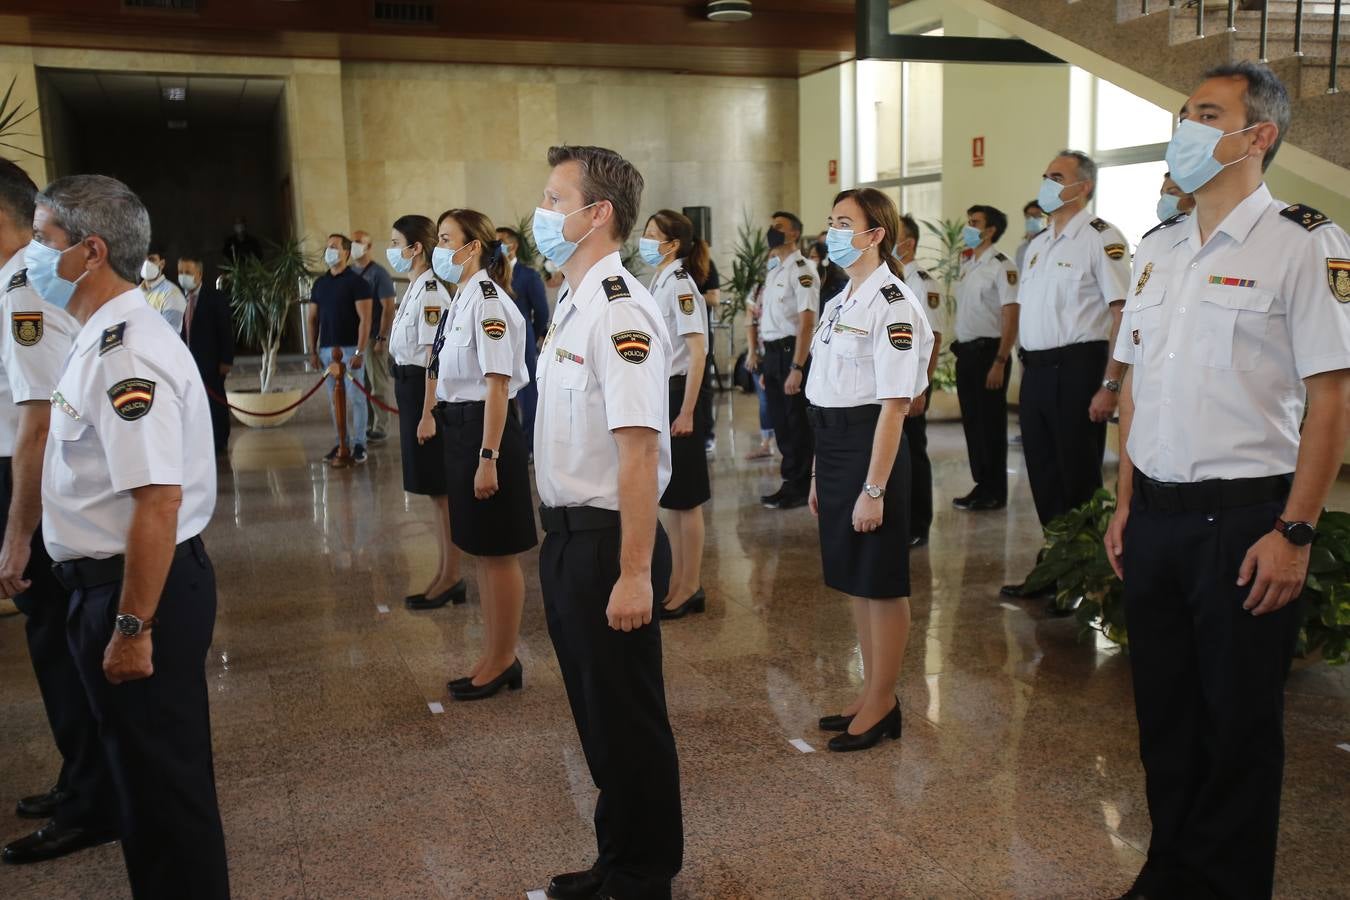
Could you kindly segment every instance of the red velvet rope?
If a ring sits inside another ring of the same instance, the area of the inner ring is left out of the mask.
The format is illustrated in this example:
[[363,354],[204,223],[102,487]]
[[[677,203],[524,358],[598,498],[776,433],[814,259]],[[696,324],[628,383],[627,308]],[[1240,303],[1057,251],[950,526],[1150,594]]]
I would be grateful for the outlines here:
[[399,415],[399,410],[386,404],[377,397],[372,394],[363,383],[351,375],[351,371],[347,370],[349,378],[372,403],[384,411],[389,412],[395,415]]
[[252,416],[264,417],[275,417],[292,411],[309,399],[323,384],[327,376],[326,372],[313,387],[298,400],[294,403],[282,409],[269,412],[258,412],[236,406],[210,388],[206,388],[207,395],[212,401],[225,406],[232,410]]

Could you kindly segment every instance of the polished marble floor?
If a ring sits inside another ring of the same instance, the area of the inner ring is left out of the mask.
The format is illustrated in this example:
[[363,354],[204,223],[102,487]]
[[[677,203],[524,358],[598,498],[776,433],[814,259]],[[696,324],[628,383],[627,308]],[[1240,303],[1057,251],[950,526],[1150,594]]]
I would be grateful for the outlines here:
[[[756,427],[752,399],[721,399],[705,572],[709,613],[664,626],[668,692],[682,769],[688,852],[676,896],[695,898],[934,897],[1108,897],[1125,890],[1141,863],[1148,836],[1126,658],[1034,605],[1000,603],[996,586],[1024,574],[1039,541],[1019,452],[1010,452],[1014,502],[1004,513],[958,514],[947,501],[969,487],[958,425],[930,428],[938,482],[932,546],[914,554],[914,630],[903,674],[904,739],[868,753],[801,752],[791,740],[825,750],[814,719],[840,706],[859,685],[859,664],[846,603],[821,587],[814,522],[807,511],[766,512],[756,498],[776,484],[774,465],[741,460]],[[456,705],[443,689],[475,656],[482,618],[471,587],[470,605],[412,614],[398,600],[423,585],[431,560],[427,509],[402,493],[396,444],[376,448],[363,469],[333,472],[316,461],[331,443],[322,404],[315,400],[291,425],[268,431],[236,430],[207,540],[220,576],[220,610],[209,667],[217,772],[236,898],[517,898],[544,885],[550,873],[589,865],[594,847],[589,817],[594,798],[544,624],[532,553],[526,561],[527,605],[520,651],[527,686],[487,702]],[[1299,663],[1289,683],[1287,773],[1276,893],[1291,898],[1350,896],[1350,751],[1350,673]],[[0,620],[0,808],[51,783],[57,768],[16,618]],[[0,867],[0,896],[12,898],[119,898],[128,896],[118,850],[111,845],[31,868]],[[26,823],[3,812],[0,839],[25,834]],[[1341,483],[1334,505],[1350,507],[1350,486]]]

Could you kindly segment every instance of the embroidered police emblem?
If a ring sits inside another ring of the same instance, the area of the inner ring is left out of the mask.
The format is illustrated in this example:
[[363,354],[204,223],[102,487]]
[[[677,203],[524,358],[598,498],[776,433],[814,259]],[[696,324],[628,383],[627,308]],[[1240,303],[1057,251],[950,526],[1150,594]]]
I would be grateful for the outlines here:
[[1126,246],[1121,243],[1113,243],[1104,246],[1104,251],[1109,258],[1113,260],[1118,260],[1122,259],[1126,251]]
[[1333,295],[1340,303],[1350,303],[1350,259],[1327,258],[1328,281]]
[[498,299],[498,294],[492,282],[488,281],[481,281],[480,284],[482,295],[485,299]]
[[808,288],[812,287],[814,283],[812,276],[808,274],[804,274],[799,276],[798,280],[801,286]]
[[424,307],[423,314],[425,324],[433,327],[438,325],[441,319],[441,307]]
[[121,322],[104,330],[100,342],[99,357],[122,345],[126,322]]
[[24,286],[28,283],[27,281],[26,268],[19,271],[13,275],[6,287],[6,291],[14,290]]
[[43,314],[40,310],[36,312],[13,312],[12,317],[12,332],[15,340],[20,346],[30,347],[36,344],[43,338]]
[[641,364],[648,358],[651,346],[651,336],[635,329],[612,334],[611,339],[619,356],[630,363]]
[[1136,285],[1135,296],[1138,296],[1142,291],[1150,277],[1154,264],[1150,261],[1145,266]]
[[631,295],[623,278],[619,276],[612,276],[603,280],[602,284],[606,297],[608,301],[631,298]]
[[929,308],[934,309],[938,309],[940,305],[940,294],[937,292],[927,292],[927,300]]
[[1005,270],[1008,283],[1011,286],[1016,286],[1018,282],[1018,273],[1014,270]]
[[497,318],[490,318],[482,321],[481,326],[484,333],[491,339],[495,341],[501,340],[507,332],[507,326],[504,320]]
[[114,410],[119,417],[127,421],[134,421],[143,417],[149,412],[152,406],[156,382],[138,378],[129,378],[121,381],[111,387],[107,392]]
[[898,302],[903,299],[903,294],[899,287],[891,283],[881,285],[880,294],[890,303]]
[[887,324],[887,335],[892,346],[899,350],[904,351],[912,348],[913,329],[911,323],[901,323]]
[[679,309],[683,315],[692,315],[694,311],[694,297],[690,294],[683,294],[678,296]]

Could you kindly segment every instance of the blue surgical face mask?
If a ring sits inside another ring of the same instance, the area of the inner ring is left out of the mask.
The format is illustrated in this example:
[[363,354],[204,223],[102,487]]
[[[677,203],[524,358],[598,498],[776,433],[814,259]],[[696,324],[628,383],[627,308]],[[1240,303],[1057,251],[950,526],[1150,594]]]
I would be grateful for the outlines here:
[[89,273],[87,269],[73,282],[63,279],[56,271],[64,251],[59,251],[33,240],[26,245],[24,259],[27,270],[27,276],[35,291],[47,302],[61,309],[66,309],[79,281]]
[[643,261],[651,266],[656,266],[661,264],[669,253],[664,254],[660,252],[660,246],[661,242],[655,239],[643,237],[639,241],[639,254]]
[[329,247],[325,249],[323,258],[326,265],[330,268],[336,267],[340,260],[340,252],[335,248]]
[[454,256],[465,247],[461,247],[453,250],[445,247],[437,247],[433,250],[432,267],[435,274],[447,283],[458,284],[463,277],[464,265],[454,262]]
[[1060,196],[1061,191],[1082,183],[1081,181],[1068,184],[1061,184],[1049,178],[1044,178],[1037,197],[1037,203],[1047,214],[1053,213],[1064,206],[1065,202]]
[[962,239],[967,248],[974,250],[981,245],[983,239],[981,230],[968,224],[962,228]]
[[387,259],[391,267],[398,273],[408,273],[412,268],[412,259],[403,256],[403,248],[388,247],[386,250]]
[[1041,232],[1045,228],[1045,223],[1043,217],[1028,217],[1026,220],[1026,232],[1029,236],[1033,236]]
[[1157,216],[1160,221],[1164,221],[1173,217],[1179,212],[1178,206],[1180,201],[1180,197],[1170,194],[1165,194],[1160,195],[1156,208]]
[[537,207],[532,222],[532,232],[537,247],[547,260],[558,266],[564,265],[571,257],[581,242],[593,232],[593,228],[576,241],[568,241],[564,236],[564,225],[567,217],[585,210],[597,204],[593,203],[567,214],[556,211]]
[[852,241],[859,234],[866,234],[878,229],[874,228],[863,232],[856,232],[851,229],[842,229],[832,227],[828,229],[826,242],[830,261],[842,268],[846,269],[852,265],[860,258],[864,251],[853,246]]
[[1222,138],[1258,127],[1259,123],[1234,132],[1224,133],[1220,129],[1192,120],[1182,120],[1168,145],[1165,156],[1172,180],[1186,193],[1192,193],[1210,181],[1225,168],[1246,159],[1248,154],[1226,163],[1221,163],[1212,154]]
[[774,271],[781,263],[781,261],[778,257],[770,256],[767,261],[767,271],[770,273]]

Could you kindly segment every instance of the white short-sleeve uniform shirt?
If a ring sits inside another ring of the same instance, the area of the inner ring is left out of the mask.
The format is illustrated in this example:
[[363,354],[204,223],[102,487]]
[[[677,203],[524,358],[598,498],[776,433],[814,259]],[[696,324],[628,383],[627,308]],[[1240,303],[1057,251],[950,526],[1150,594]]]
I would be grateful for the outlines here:
[[63,310],[42,300],[27,280],[22,247],[0,269],[0,346],[0,457],[12,457],[15,447],[19,415],[17,404],[32,401],[49,401],[79,328],[77,321]]
[[818,309],[820,287],[815,266],[805,259],[799,250],[795,250],[780,263],[767,272],[760,298],[759,331],[761,340],[767,342],[796,336],[801,313]]
[[956,308],[954,341],[964,341],[1002,337],[1002,308],[1018,302],[1018,273],[1014,262],[1002,253],[990,247],[979,257],[972,257],[962,263],[959,277],[955,285]]
[[701,334],[706,337],[708,330],[707,306],[689,274],[680,264],[676,263],[660,271],[653,280],[651,288],[652,295],[662,313],[664,322],[672,343],[671,376],[688,374],[691,362],[689,349],[685,337],[692,334]]
[[1052,223],[1032,239],[1027,251],[1027,259],[1019,280],[1019,344],[1029,352],[1109,339],[1111,318],[1110,303],[1124,300],[1130,273],[1129,251],[1124,236],[1114,227],[1083,209],[1061,231]]
[[952,339],[947,305],[944,301],[942,284],[929,273],[918,265],[917,261],[912,261],[904,266],[905,277],[904,282],[921,306],[931,329],[935,335],[942,335],[949,343]]
[[396,365],[425,367],[428,363],[430,347],[434,341],[442,314],[451,301],[450,292],[436,277],[431,269],[427,269],[408,286],[397,308],[390,335],[389,351]]
[[435,376],[437,380],[436,399],[447,402],[485,401],[487,394],[486,374],[508,376],[508,397],[512,397],[530,381],[524,355],[526,334],[524,319],[510,296],[482,270],[462,283],[454,301],[445,315],[444,325],[435,344],[437,357]]

